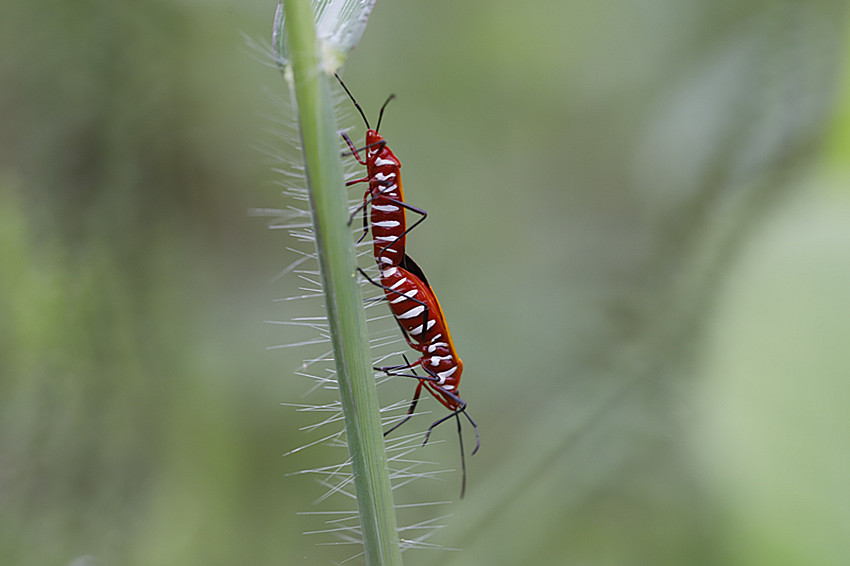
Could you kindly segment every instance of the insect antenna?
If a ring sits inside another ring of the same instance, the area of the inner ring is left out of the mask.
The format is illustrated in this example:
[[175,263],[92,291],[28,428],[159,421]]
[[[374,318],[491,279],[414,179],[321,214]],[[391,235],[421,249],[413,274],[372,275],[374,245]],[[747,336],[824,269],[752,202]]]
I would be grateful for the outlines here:
[[380,125],[382,120],[384,110],[390,101],[395,98],[396,94],[391,94],[384,103],[381,108],[379,114],[379,119],[375,130],[377,133],[380,129]]
[[462,403],[462,406],[456,410],[432,423],[427,431],[423,445],[427,443],[434,428],[453,417],[456,419],[461,457],[462,479],[462,486],[460,498],[464,497],[466,485],[466,462],[460,416],[461,412],[474,428],[476,439],[476,445],[470,455],[474,455],[480,447],[480,439],[477,425],[466,411],[466,404],[459,397],[453,396]]
[[[371,129],[367,118],[364,111],[349,90],[337,73],[334,73],[335,78],[336,78],[355,106],[364,120],[367,127],[367,129]],[[383,113],[383,106],[380,112]],[[380,124],[380,118],[379,121]]]
[[462,432],[461,421],[456,411],[455,415],[455,419],[457,423],[457,429],[461,459],[462,477],[462,483],[460,495],[460,499],[463,499],[465,494],[467,473]]
[[480,441],[478,429],[477,425],[464,408],[463,412],[464,415],[472,425],[474,429],[476,440],[476,447],[472,450],[471,455],[473,455],[477,452],[480,447]]

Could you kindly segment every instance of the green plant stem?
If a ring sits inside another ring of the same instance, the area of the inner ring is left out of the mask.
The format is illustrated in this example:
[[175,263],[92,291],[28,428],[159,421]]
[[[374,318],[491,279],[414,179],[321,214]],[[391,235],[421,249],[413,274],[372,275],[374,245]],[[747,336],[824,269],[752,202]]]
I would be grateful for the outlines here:
[[346,430],[367,564],[393,566],[402,564],[386,455],[381,427],[380,412],[369,352],[362,294],[357,279],[354,245],[347,223],[347,200],[328,76],[321,69],[312,10],[309,0],[285,0],[285,29],[291,61],[316,239]]

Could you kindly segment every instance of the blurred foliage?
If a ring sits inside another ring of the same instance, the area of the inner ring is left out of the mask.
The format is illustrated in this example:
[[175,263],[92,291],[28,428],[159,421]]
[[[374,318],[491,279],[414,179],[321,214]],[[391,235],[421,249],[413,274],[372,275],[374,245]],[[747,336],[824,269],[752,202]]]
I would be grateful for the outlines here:
[[[469,493],[435,541],[464,552],[416,552],[405,557],[409,564],[847,564],[850,556],[847,353],[850,116],[845,1],[487,3],[486,7],[442,1],[379,4],[346,70],[346,81],[366,108],[374,111],[390,91],[398,95],[381,126],[403,163],[408,199],[432,213],[408,245],[439,293],[466,366],[463,391],[482,430],[482,449],[470,462]],[[271,300],[295,293],[294,277],[267,284],[292,258],[287,241],[244,215],[248,207],[282,205],[270,166],[252,148],[273,128],[274,98],[286,97],[278,73],[260,63],[241,37],[268,38],[274,3],[37,1],[0,6],[0,457],[0,564],[324,564],[352,553],[316,545],[303,516],[322,489],[288,473],[327,462],[323,449],[282,459],[280,454],[304,442],[292,413],[277,403],[302,400],[307,385],[292,374],[304,352],[263,348],[292,339],[262,320],[288,317],[293,306]],[[442,483],[423,481],[409,487],[434,501],[455,497],[457,477]],[[450,429],[436,456],[450,467],[456,456]],[[410,394],[409,383],[385,388],[388,402]]]

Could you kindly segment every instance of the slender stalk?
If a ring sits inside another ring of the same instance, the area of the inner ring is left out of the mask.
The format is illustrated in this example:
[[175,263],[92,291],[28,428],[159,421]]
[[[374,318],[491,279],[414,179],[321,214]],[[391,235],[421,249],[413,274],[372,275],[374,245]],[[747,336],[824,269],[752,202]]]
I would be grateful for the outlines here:
[[310,0],[285,0],[285,30],[288,43],[313,215],[318,254],[335,357],[337,374],[355,485],[367,564],[375,566],[393,566],[402,564],[386,455],[381,427],[380,413],[369,353],[362,293],[357,281],[354,245],[347,223],[347,200],[328,76],[321,69],[313,15]]

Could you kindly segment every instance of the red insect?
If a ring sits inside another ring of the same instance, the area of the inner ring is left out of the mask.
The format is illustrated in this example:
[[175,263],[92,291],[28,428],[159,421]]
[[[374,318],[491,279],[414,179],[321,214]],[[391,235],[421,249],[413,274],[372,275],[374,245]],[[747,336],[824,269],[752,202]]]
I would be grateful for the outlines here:
[[[431,433],[435,427],[453,417],[457,418],[463,477],[461,496],[465,493],[466,469],[459,415],[463,414],[475,429],[476,445],[471,454],[476,453],[480,445],[477,425],[466,411],[467,404],[459,395],[458,388],[463,369],[463,363],[457,353],[441,307],[422,270],[409,256],[405,255],[399,266],[381,266],[381,283],[376,283],[361,270],[365,278],[384,290],[385,296],[408,344],[422,355],[415,362],[394,366],[376,368],[390,375],[412,377],[419,381],[406,417],[401,421],[385,432],[385,436],[409,420],[414,412],[423,388],[433,395],[451,413],[433,422],[428,429],[423,444],[427,443]],[[422,376],[414,372],[417,365],[428,375]],[[399,373],[409,370],[415,373]]]
[[[349,224],[357,213],[362,209],[364,232],[359,241],[368,233],[367,208],[371,206],[371,220],[374,254],[380,273],[380,282],[373,281],[364,271],[358,270],[368,281],[384,290],[385,297],[407,343],[421,354],[415,362],[402,365],[375,368],[388,374],[415,378],[419,381],[406,417],[385,432],[385,437],[411,418],[424,388],[451,412],[431,424],[425,436],[423,444],[427,443],[434,428],[453,417],[457,420],[462,466],[462,498],[466,487],[466,467],[460,417],[461,412],[475,429],[476,445],[471,454],[476,453],[480,445],[477,425],[466,411],[467,403],[459,396],[458,387],[464,366],[456,351],[442,309],[421,268],[406,254],[405,236],[427,217],[427,212],[404,202],[403,189],[400,174],[401,163],[378,132],[384,111],[392,96],[387,99],[381,108],[377,127],[372,130],[364,112],[340,78],[335,76],[359,112],[367,126],[366,145],[358,150],[346,134],[341,133],[356,160],[367,168],[366,177],[350,181],[345,185],[368,182],[370,187],[365,191],[362,204],[352,213]],[[421,216],[413,225],[406,227],[405,210],[415,212]],[[416,374],[417,365],[425,372],[424,376]],[[359,156],[359,150],[366,150],[365,160]]]
[[[364,112],[340,78],[335,76],[363,118],[367,126],[366,145],[360,149],[366,151],[365,159],[361,158],[358,150],[346,134],[341,133],[356,160],[367,168],[367,176],[347,182],[347,186],[368,181],[370,187],[364,192],[363,202],[352,214],[349,224],[358,211],[363,210],[363,220],[364,232],[359,241],[363,239],[368,231],[366,216],[366,209],[371,205],[371,220],[374,254],[379,266],[384,265],[398,266],[405,256],[405,236],[427,217],[427,212],[404,202],[403,188],[400,173],[401,162],[393,153],[382,136],[378,132],[385,107],[395,95],[390,96],[380,109],[378,126],[372,130]],[[406,227],[405,209],[422,215],[412,226]]]

